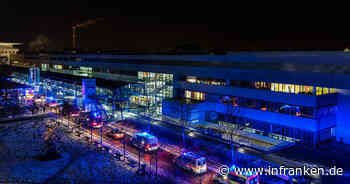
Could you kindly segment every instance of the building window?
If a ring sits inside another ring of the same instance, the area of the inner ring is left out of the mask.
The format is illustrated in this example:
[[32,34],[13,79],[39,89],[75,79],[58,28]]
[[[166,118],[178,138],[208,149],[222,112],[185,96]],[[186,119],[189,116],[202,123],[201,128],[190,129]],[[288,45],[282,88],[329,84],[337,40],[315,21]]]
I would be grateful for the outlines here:
[[317,97],[318,95],[322,95],[322,88],[320,87],[316,87],[316,93]]
[[54,69],[56,69],[60,70],[64,67],[61,65],[54,65]]
[[185,98],[189,98],[194,100],[198,100],[202,101],[205,100],[205,93],[199,92],[190,91],[186,90],[185,93]]

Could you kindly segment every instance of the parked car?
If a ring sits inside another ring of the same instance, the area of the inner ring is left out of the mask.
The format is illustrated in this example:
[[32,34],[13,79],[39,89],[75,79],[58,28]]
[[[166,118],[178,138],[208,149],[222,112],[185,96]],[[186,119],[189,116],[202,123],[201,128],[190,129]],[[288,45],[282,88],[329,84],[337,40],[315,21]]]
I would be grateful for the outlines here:
[[108,136],[114,139],[120,139],[124,138],[125,135],[124,132],[123,132],[117,128],[114,128],[114,129],[107,133],[107,137]]

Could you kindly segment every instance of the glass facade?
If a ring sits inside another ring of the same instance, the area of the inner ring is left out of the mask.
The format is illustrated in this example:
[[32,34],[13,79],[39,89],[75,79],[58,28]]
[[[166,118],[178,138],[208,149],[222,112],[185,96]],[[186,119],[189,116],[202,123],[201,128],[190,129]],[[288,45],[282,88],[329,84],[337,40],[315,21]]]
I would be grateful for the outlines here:
[[160,117],[162,114],[162,103],[163,99],[169,98],[173,98],[174,94],[173,93],[173,74],[159,73],[147,72],[139,71],[137,78],[141,81],[143,81],[143,84],[136,87],[132,90],[136,91],[136,94],[130,96],[130,102],[144,107],[145,108],[145,112],[153,116]]
[[159,81],[163,81],[172,82],[173,80],[173,74],[157,73],[149,72],[145,72],[139,71],[138,74],[138,79],[142,80]]

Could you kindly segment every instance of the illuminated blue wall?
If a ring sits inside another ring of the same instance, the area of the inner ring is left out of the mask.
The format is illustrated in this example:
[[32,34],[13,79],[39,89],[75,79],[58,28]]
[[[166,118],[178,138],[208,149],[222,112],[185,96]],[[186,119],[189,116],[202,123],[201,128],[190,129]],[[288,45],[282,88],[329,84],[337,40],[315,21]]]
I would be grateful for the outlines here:
[[337,121],[336,136],[338,141],[340,141],[341,138],[343,138],[345,143],[350,144],[350,94],[346,94],[344,95],[339,95],[338,105],[337,114]]
[[[181,102],[168,101],[164,100],[162,103],[162,113],[163,115],[178,119],[185,119],[189,121],[196,121],[196,122],[204,120],[204,113],[205,112],[201,111],[201,105],[199,104],[189,104],[191,105],[186,104],[182,104],[182,108],[181,106]],[[182,112],[182,116],[181,114]]]

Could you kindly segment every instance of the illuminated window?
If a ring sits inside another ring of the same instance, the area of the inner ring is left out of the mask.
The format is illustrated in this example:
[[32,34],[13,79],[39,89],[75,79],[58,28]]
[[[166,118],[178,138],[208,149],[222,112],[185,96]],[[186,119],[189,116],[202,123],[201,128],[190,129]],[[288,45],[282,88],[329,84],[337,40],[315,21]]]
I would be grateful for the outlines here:
[[286,85],[284,84],[282,84],[282,88],[281,92],[287,92]]
[[317,97],[318,95],[322,95],[322,88],[320,87],[316,87],[316,93]]
[[194,99],[198,100],[199,98],[200,100],[201,96],[200,92],[194,92]]
[[278,90],[279,92],[283,92],[283,85],[279,83],[278,84]]
[[330,88],[330,93],[337,93],[337,90],[334,88]]
[[205,100],[205,93],[199,92],[194,92],[186,90],[185,93],[185,98],[190,98],[196,100]]
[[255,86],[256,88],[260,88],[260,82],[255,82]]
[[138,79],[142,80],[144,78],[143,73],[144,72],[138,72]]
[[57,69],[62,69],[63,68],[62,65],[54,65],[54,68]]
[[286,84],[285,87],[286,92],[289,93],[294,93],[294,85],[288,84]]
[[329,88],[323,88],[323,94],[328,94],[329,92]]
[[185,97],[187,98],[191,98],[191,91],[186,90],[185,93]]
[[295,92],[297,95],[300,91],[300,86],[299,85],[295,85]]
[[276,87],[275,83],[272,83],[271,86],[271,91],[275,91]]

